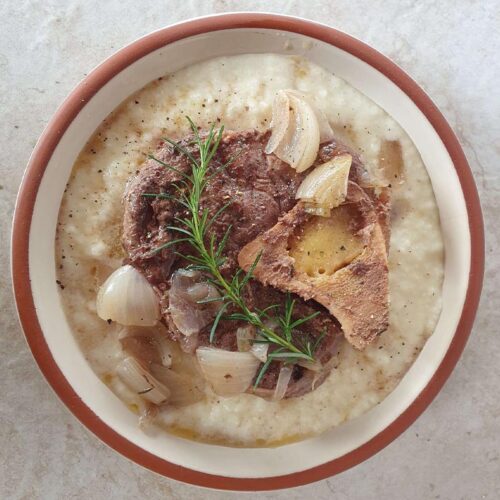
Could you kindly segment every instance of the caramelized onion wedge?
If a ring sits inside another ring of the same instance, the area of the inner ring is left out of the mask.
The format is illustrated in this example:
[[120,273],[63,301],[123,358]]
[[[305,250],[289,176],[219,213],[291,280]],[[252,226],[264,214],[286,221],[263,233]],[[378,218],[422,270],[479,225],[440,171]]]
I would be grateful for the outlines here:
[[311,166],[315,160],[318,153],[320,141],[320,131],[317,116],[311,105],[302,98],[285,90],[280,90],[273,104],[272,134],[265,151],[269,154],[273,153],[283,161],[287,163],[298,172],[302,172]]
[[158,404],[164,403],[170,397],[170,391],[165,385],[160,382],[133,357],[127,357],[116,367],[116,373],[125,384],[144,399],[153,403]]
[[284,398],[287,389],[292,375],[293,369],[293,365],[283,365],[280,370],[278,378],[277,383],[272,399],[278,401]]
[[260,362],[252,353],[248,352],[227,351],[220,349],[208,347],[199,347],[196,351],[196,355],[202,372],[205,378],[212,387],[215,393],[222,396],[232,396],[243,393],[249,388],[254,378]]
[[112,320],[124,326],[154,326],[160,318],[160,310],[158,297],[150,284],[140,272],[130,265],[125,265],[114,271],[101,286],[98,292],[96,306],[99,317],[105,320]]
[[342,154],[323,164],[315,168],[303,181],[296,193],[296,198],[306,202],[306,210],[316,215],[329,216],[330,210],[342,204],[345,200],[347,192],[349,172],[352,164],[352,157],[348,154]]

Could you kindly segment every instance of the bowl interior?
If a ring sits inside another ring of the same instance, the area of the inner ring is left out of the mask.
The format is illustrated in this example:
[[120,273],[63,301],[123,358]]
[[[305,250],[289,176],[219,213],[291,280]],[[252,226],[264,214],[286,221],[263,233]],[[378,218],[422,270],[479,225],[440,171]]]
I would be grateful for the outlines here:
[[[457,175],[447,150],[434,129],[419,109],[407,95],[378,70],[345,51],[323,42],[301,35],[277,30],[241,28],[201,34],[172,43],[136,61],[105,84],[83,108],[64,134],[50,159],[37,195],[30,232],[29,264],[33,296],[40,324],[53,358],[68,381],[85,404],[106,424],[128,440],[145,450],[170,462],[201,472],[234,477],[268,477],[302,471],[340,457],[370,440],[397,418],[417,397],[430,380],[449,347],[459,321],[467,289],[470,263],[470,236],[465,202]],[[435,331],[409,371],[395,390],[379,405],[365,415],[315,438],[277,448],[265,449],[236,449],[197,443],[168,435],[148,436],[138,429],[136,417],[125,406],[94,374],[73,338],[62,309],[57,289],[54,250],[54,241],[59,205],[74,161],[87,140],[101,122],[120,102],[155,78],[201,60],[222,55],[265,52],[301,54],[347,81],[378,104],[398,121],[417,146],[431,178],[440,212],[446,255],[442,313]]]

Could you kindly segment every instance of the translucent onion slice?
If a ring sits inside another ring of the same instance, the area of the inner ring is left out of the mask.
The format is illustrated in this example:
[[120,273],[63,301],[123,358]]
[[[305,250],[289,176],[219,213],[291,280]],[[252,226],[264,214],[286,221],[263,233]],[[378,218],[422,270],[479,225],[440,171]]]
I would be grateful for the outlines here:
[[352,157],[348,154],[342,154],[323,164],[315,168],[303,181],[296,193],[296,198],[306,202],[306,210],[310,211],[317,209],[315,215],[329,216],[329,210],[338,206],[345,201],[347,193],[348,181],[349,173],[352,162]]
[[215,393],[222,396],[232,396],[243,393],[249,388],[254,378],[260,362],[254,355],[249,352],[228,351],[209,347],[199,347],[196,351],[196,355],[202,372],[205,378],[212,387]]
[[283,365],[280,370],[278,378],[277,383],[272,399],[278,401],[284,398],[287,389],[292,375],[293,369],[293,365]]
[[290,95],[294,95],[299,98],[305,100],[311,107],[315,113],[318,122],[320,137],[320,144],[334,139],[334,134],[332,128],[329,123],[325,115],[322,110],[317,107],[312,98],[308,95],[302,92],[295,90],[289,90],[284,91]]
[[116,367],[116,373],[125,384],[144,399],[153,403],[158,404],[164,403],[170,397],[170,392],[168,388],[158,380],[148,371],[133,357],[127,357]]
[[155,377],[169,387],[170,395],[168,403],[176,407],[182,407],[190,405],[199,401],[204,398],[203,385],[204,383],[202,377],[195,377],[185,373],[179,373],[171,369],[158,365],[152,365],[151,370]]
[[275,151],[275,150],[283,139],[287,131],[290,119],[290,106],[288,96],[286,92],[280,89],[276,95],[272,107],[271,136],[266,146],[265,151],[266,154],[270,154]]
[[272,318],[271,318],[264,320],[264,322],[263,323],[265,327],[271,330],[275,331],[279,328],[279,324],[277,320]]
[[211,322],[222,305],[222,301],[217,301],[220,295],[216,288],[211,284],[205,281],[200,272],[187,269],[179,269],[172,274],[171,285],[169,292],[169,304],[168,311],[173,322],[179,331],[186,336],[190,336],[198,333],[207,325]]
[[298,172],[304,171],[312,165],[316,158],[319,148],[319,125],[315,113],[308,103],[294,96],[289,96],[290,108],[290,121],[287,133],[274,152],[276,156],[287,163]]
[[153,363],[158,363],[167,367],[171,367],[173,355],[172,343],[166,337],[166,332],[157,326],[153,327],[124,327],[119,331],[118,338],[124,351],[135,358],[146,367]]
[[317,117],[311,105],[305,100],[285,90],[280,90],[273,104],[272,135],[266,147],[266,153],[273,153],[283,161],[287,163],[298,172],[302,172],[311,166],[315,160],[319,149],[320,139],[320,131]]
[[155,339],[149,336],[141,335],[136,336],[129,336],[119,339],[121,344],[122,350],[128,355],[133,357],[143,365],[147,367],[150,363],[155,362],[160,363],[161,359],[158,351],[158,347],[155,341]]
[[100,288],[98,292],[96,306],[99,317],[105,320],[112,320],[126,326],[154,326],[160,318],[160,311],[159,300],[153,288],[142,274],[130,265],[126,265],[119,268],[110,275]]
[[[268,343],[260,342],[254,342],[250,350],[254,356],[258,359],[264,364],[267,360],[269,345]],[[279,327],[278,322],[274,319],[266,319],[263,324],[267,328],[275,332]],[[259,340],[265,339],[260,332],[255,339]]]
[[257,342],[252,345],[250,351],[257,359],[263,363],[265,363],[267,360],[269,345],[268,343],[263,343]]
[[236,331],[236,335],[238,351],[243,352],[249,351],[252,346],[252,341],[255,337],[255,328],[251,325],[246,325],[248,326],[238,328]]
[[190,354],[194,354],[195,351],[198,346],[198,334],[192,334],[194,335],[187,336],[183,335],[179,338],[178,342],[180,347],[183,352]]

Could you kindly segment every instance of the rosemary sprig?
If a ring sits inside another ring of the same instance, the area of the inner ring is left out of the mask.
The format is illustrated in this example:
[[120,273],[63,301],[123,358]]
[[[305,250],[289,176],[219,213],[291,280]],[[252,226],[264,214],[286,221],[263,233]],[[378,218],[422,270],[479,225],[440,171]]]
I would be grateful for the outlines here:
[[[277,348],[270,352],[255,381],[256,388],[273,360],[286,363],[294,363],[300,360],[314,362],[314,353],[319,341],[302,345],[295,344],[292,334],[295,329],[316,316],[319,312],[293,321],[293,311],[295,302],[288,293],[282,313],[279,314],[280,305],[272,305],[263,310],[250,310],[243,297],[243,290],[252,278],[254,270],[260,259],[259,254],[247,273],[240,268],[231,279],[227,279],[222,275],[220,268],[224,262],[223,252],[232,227],[227,228],[221,240],[217,242],[213,233],[209,235],[209,229],[230,203],[223,206],[211,217],[207,208],[201,208],[201,198],[207,183],[214,174],[208,175],[208,168],[221,142],[224,126],[217,131],[213,124],[205,138],[200,137],[197,126],[187,117],[194,136],[193,144],[198,148],[198,158],[180,144],[167,138],[163,139],[176,150],[188,158],[191,168],[190,174],[183,172],[150,155],[150,157],[165,167],[174,171],[180,178],[176,185],[178,195],[146,193],[142,196],[150,197],[154,196],[174,200],[181,204],[188,212],[188,217],[175,217],[176,226],[167,226],[170,231],[177,233],[178,237],[155,249],[154,253],[178,243],[189,243],[194,251],[191,255],[177,254],[190,263],[190,267],[202,271],[210,276],[210,280],[218,289],[221,295],[218,300],[223,302],[211,326],[210,341],[212,342],[221,319],[238,320],[244,321],[252,325],[258,330],[260,338],[255,342],[265,342],[273,345]],[[271,318],[278,324],[281,335],[264,323]],[[224,165],[217,167],[216,173],[233,161],[234,156]],[[237,311],[225,315],[231,305]],[[275,312],[271,317],[270,311]]]

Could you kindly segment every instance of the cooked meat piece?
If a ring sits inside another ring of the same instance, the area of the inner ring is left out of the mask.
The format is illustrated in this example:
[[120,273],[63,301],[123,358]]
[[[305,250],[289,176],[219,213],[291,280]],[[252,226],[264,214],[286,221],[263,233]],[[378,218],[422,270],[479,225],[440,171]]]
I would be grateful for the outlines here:
[[[218,171],[208,184],[202,198],[202,208],[208,208],[211,217],[229,201],[229,206],[217,219],[212,229],[219,240],[230,225],[234,226],[227,241],[225,253],[227,258],[223,271],[232,272],[237,268],[237,254],[242,246],[275,224],[279,216],[291,209],[295,203],[294,196],[302,177],[275,156],[264,154],[264,147],[269,135],[251,131],[226,133],[211,164],[211,172]],[[178,235],[167,229],[167,225],[175,225],[174,217],[184,215],[182,207],[171,199],[155,198],[150,195],[161,193],[174,196],[176,190],[174,184],[182,179],[180,172],[190,172],[190,165],[188,159],[170,146],[161,144],[154,158],[147,161],[138,174],[130,181],[125,194],[123,245],[130,262],[144,273],[151,283],[164,290],[170,276],[175,256],[171,248],[156,252],[154,251]],[[192,155],[197,156],[197,152],[192,143],[192,138],[187,138],[180,142]],[[228,167],[222,168],[232,157],[233,161]]]
[[[260,261],[254,272],[255,277],[264,284],[296,293],[306,300],[314,300],[322,304],[337,318],[348,341],[358,349],[363,349],[379,334],[386,330],[388,325],[388,279],[387,250],[383,232],[376,209],[369,197],[358,185],[350,181],[345,203],[333,210],[330,218],[317,225],[318,218],[305,213],[302,203],[298,204],[271,229],[261,235],[242,249],[239,256],[239,264],[247,270],[257,255],[261,253]],[[310,255],[319,248],[321,253],[317,259]],[[339,245],[337,254],[327,252]]]
[[[243,247],[274,226],[280,218],[296,205],[295,193],[304,177],[273,155],[266,155],[263,150],[270,134],[251,130],[243,132],[226,132],[209,168],[210,179],[201,199],[202,208],[208,209],[209,218],[225,205],[229,204],[210,229],[218,242],[231,225],[231,229],[224,251],[225,261],[221,270],[226,277],[232,277],[238,268],[238,255]],[[124,222],[123,245],[128,257],[127,261],[141,271],[155,288],[161,298],[164,317],[171,338],[178,341],[187,351],[195,349],[197,345],[209,345],[209,325],[188,340],[177,329],[168,312],[170,280],[174,270],[186,267],[187,261],[178,255],[192,253],[190,246],[183,243],[158,250],[162,246],[179,236],[167,227],[177,225],[175,218],[186,216],[185,209],[171,197],[176,194],[176,185],[191,168],[187,158],[169,145],[161,143],[153,158],[146,162],[135,177],[130,180],[124,198]],[[316,354],[325,365],[334,356],[340,331],[339,323],[322,305],[312,300],[307,301],[294,294],[296,319],[317,311],[319,315],[301,326],[300,337],[302,341],[313,341],[324,333]],[[284,304],[287,295],[281,291],[252,280],[246,290],[246,299],[250,307],[264,308],[272,304]],[[213,346],[230,350],[237,350],[235,331],[241,324],[234,321],[220,321]],[[311,391],[313,379],[309,380],[310,371],[296,366],[286,397],[296,396]],[[258,387],[263,390],[274,390],[281,364],[274,362]],[[321,163],[347,150],[341,145],[333,142],[322,146],[317,163]],[[356,181],[365,175],[360,159],[354,156],[355,168],[350,169]],[[179,143],[191,154],[197,157],[197,149],[192,142],[192,137],[187,137]],[[314,384],[318,385],[324,377],[315,376]],[[153,196],[161,193],[162,197]]]

